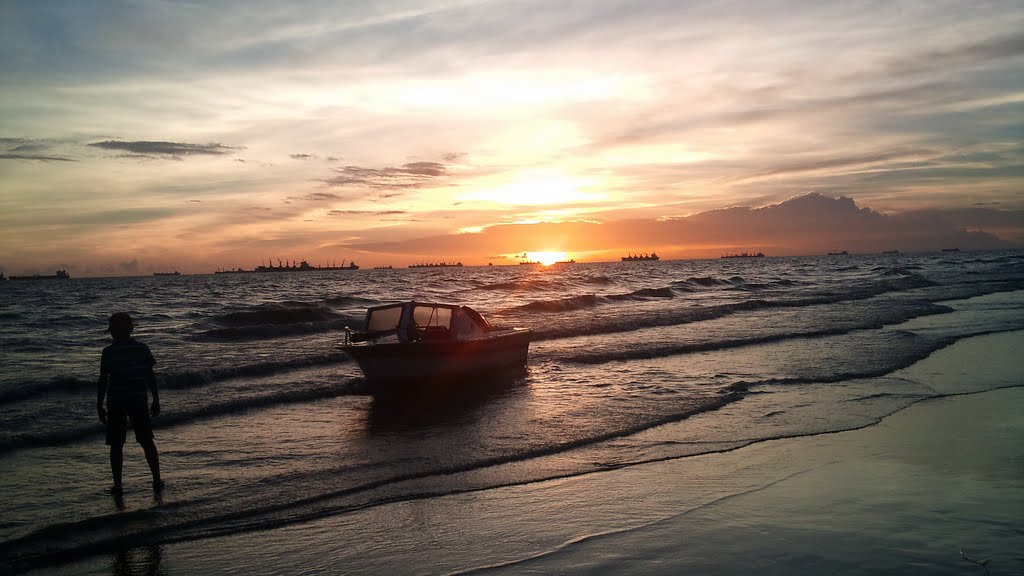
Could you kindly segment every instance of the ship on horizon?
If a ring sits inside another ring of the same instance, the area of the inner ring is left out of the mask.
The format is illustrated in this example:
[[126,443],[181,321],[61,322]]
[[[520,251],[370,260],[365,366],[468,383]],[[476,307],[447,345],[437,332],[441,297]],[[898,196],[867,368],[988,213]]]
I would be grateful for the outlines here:
[[417,264],[409,265],[409,268],[422,268],[445,267],[462,267],[463,263],[461,261],[452,263],[446,262],[438,262],[424,263],[422,262]]
[[745,252],[740,253],[731,253],[722,255],[720,258],[724,259],[745,258],[762,258],[766,256],[761,252],[753,253]]
[[164,272],[154,272],[153,275],[156,276],[179,276],[181,275],[180,271],[174,270],[176,271]]
[[657,261],[661,259],[656,253],[652,252],[651,254],[644,253],[640,254],[635,254],[631,253],[627,256],[621,257],[621,262],[642,261]]
[[20,276],[12,275],[8,278],[11,280],[36,280],[59,279],[71,279],[69,274],[64,268],[56,271],[54,275],[43,275],[37,274]]
[[293,260],[290,265],[286,262],[282,264],[281,260],[278,260],[278,265],[274,266],[270,260],[267,266],[259,265],[255,268],[255,272],[259,273],[278,272],[297,272],[320,271],[353,270],[358,270],[359,266],[353,261],[346,266],[343,259],[342,266],[312,266],[305,259],[296,264]]

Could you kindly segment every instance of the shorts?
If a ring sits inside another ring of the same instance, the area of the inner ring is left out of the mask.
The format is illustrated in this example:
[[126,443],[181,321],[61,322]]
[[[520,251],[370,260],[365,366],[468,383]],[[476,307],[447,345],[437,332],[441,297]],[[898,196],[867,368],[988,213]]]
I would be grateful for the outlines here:
[[124,402],[108,403],[107,412],[106,445],[124,445],[129,422],[134,430],[136,441],[140,444],[153,439],[154,435],[152,430],[149,410],[145,397]]

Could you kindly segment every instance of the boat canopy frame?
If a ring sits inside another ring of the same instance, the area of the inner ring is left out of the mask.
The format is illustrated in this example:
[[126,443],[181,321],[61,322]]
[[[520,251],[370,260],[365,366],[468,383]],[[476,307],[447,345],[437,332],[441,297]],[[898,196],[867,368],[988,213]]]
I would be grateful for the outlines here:
[[474,309],[462,305],[412,301],[376,305],[367,309],[363,331],[357,331],[345,326],[345,344],[372,341],[395,335],[401,342],[411,342],[422,340],[460,339],[489,332],[495,328]]

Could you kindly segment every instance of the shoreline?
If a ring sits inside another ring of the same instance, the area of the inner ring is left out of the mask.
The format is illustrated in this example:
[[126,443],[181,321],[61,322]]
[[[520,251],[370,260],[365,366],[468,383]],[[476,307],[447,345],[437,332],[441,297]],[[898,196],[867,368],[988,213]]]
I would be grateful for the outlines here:
[[49,569],[45,573],[107,574],[123,565],[170,575],[204,572],[241,572],[255,574],[471,574],[669,574],[690,573],[757,574],[828,573],[869,574],[984,574],[986,568],[960,557],[961,547],[969,559],[987,560],[990,574],[1024,573],[1024,481],[1024,384],[1016,356],[1024,331],[966,338],[895,374],[925,383],[941,395],[919,400],[863,428],[762,441],[734,449],[529,484],[389,504],[269,530],[134,550],[114,559],[107,555]]

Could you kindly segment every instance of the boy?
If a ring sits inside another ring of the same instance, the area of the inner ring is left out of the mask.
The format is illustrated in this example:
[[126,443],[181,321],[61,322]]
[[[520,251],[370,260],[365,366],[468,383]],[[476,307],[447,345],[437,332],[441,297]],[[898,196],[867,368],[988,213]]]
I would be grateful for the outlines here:
[[[128,419],[134,428],[136,440],[142,447],[153,478],[153,487],[157,492],[165,486],[160,476],[159,458],[151,426],[150,416],[156,417],[160,411],[158,392],[153,367],[156,362],[149,348],[131,337],[133,322],[129,314],[119,311],[110,317],[108,329],[114,342],[102,350],[100,373],[97,389],[97,410],[100,421],[106,424],[106,444],[110,446],[110,462],[113,479],[112,493],[118,495],[122,493],[122,478],[123,448],[126,438]],[[152,405],[147,409],[147,386],[152,395]],[[106,410],[103,404],[106,394]]]

